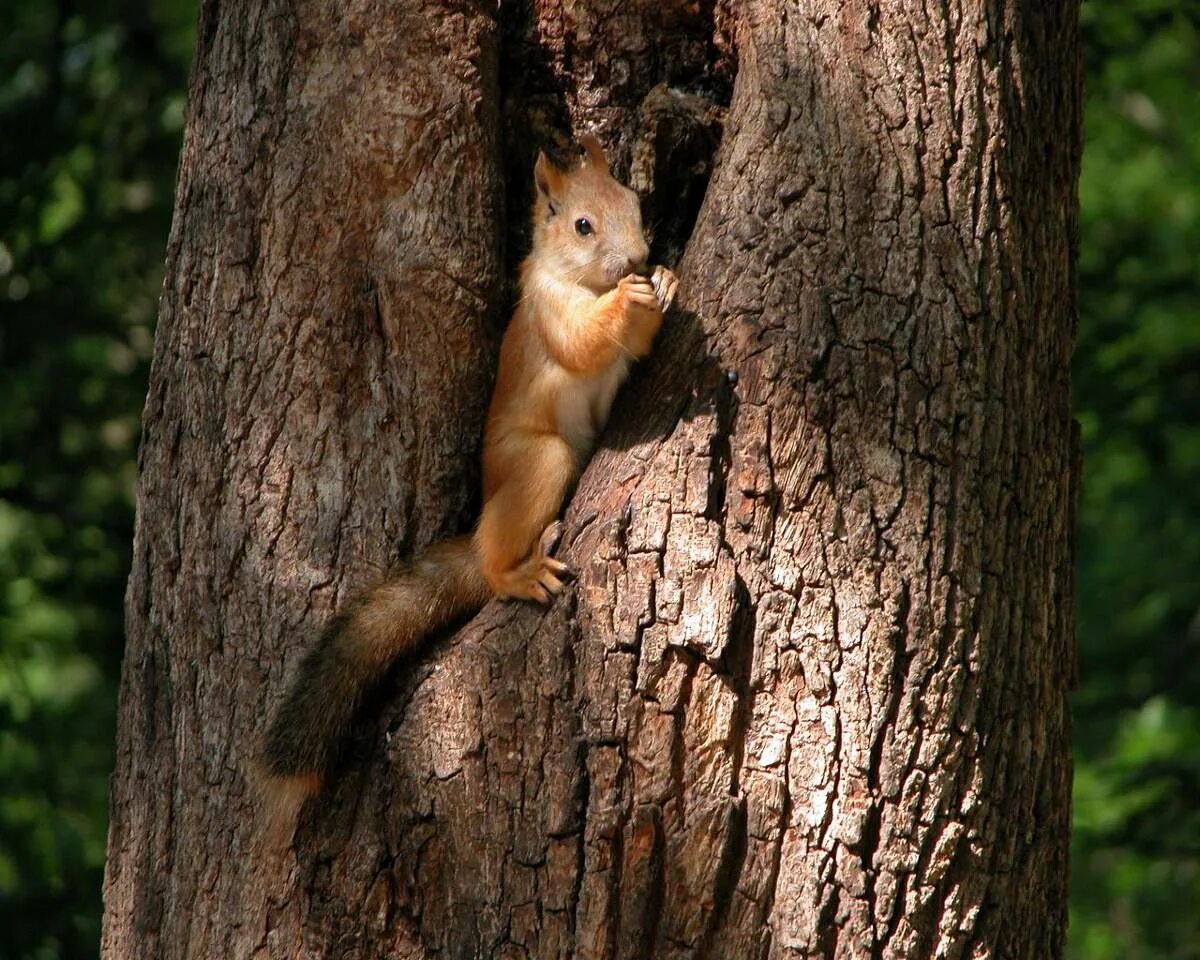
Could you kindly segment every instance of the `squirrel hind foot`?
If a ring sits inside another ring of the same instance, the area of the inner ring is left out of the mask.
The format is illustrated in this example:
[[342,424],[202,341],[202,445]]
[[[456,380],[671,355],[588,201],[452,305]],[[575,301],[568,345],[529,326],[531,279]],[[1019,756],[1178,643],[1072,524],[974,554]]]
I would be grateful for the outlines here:
[[532,554],[516,567],[494,578],[492,585],[497,595],[503,598],[530,600],[546,606],[565,588],[564,580],[573,579],[574,573],[568,565],[549,556],[561,537],[563,529],[561,522],[556,521],[545,528]]

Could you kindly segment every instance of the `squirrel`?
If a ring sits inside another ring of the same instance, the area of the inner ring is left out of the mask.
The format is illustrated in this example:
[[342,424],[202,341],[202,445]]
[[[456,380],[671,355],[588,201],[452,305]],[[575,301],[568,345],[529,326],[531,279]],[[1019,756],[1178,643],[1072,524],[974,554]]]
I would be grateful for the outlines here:
[[353,601],[329,622],[319,640],[302,661],[284,701],[270,725],[255,765],[268,810],[268,835],[277,842],[289,838],[303,803],[319,790],[326,767],[349,728],[361,700],[395,660],[435,630],[480,608],[492,596],[548,604],[572,571],[550,555],[561,534],[560,507],[590,455],[594,438],[607,420],[613,399],[633,360],[647,355],[678,287],[674,273],[659,265],[646,277],[648,254],[637,194],[613,178],[599,140],[590,134],[579,139],[584,156],[574,169],[562,171],[540,151],[534,167],[533,244],[519,271],[519,301],[501,344],[498,374],[484,430],[482,511],[474,533],[432,544],[404,570]]

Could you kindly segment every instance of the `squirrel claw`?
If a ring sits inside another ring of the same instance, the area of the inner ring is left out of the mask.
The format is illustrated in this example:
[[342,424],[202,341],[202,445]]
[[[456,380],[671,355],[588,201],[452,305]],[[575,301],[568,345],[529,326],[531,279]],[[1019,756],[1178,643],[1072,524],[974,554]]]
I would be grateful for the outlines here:
[[564,529],[564,524],[560,521],[556,520],[547,526],[540,536],[538,543],[538,553],[544,557],[548,556],[558,544],[561,539]]
[[563,582],[551,572],[544,567],[538,574],[538,585],[552,596],[558,595],[564,588]]
[[574,578],[573,570],[566,564],[548,555],[558,544],[565,528],[561,521],[555,521],[545,529],[539,539],[537,556],[535,560],[535,579],[538,585],[551,596],[559,594],[564,588],[563,578]]
[[543,557],[542,560],[544,566],[559,578],[574,579],[575,575],[574,570],[565,563],[549,557]]
[[665,313],[673,303],[679,279],[668,269],[660,265],[655,268],[651,278],[651,284],[661,310]]

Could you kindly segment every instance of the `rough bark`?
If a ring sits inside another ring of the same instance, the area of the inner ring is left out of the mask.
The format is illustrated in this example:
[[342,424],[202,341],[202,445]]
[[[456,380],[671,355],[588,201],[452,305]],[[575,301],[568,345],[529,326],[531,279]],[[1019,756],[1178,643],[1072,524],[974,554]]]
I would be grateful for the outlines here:
[[[799,2],[477,5],[357,0],[347,5],[205,6],[146,421],[108,870],[104,956],[121,957],[1050,957],[1062,954],[1069,816],[1073,468],[1067,373],[1074,326],[1073,251],[1079,110],[1075,3]],[[580,571],[574,590],[548,610],[499,603],[395,673],[366,712],[328,793],[307,810],[288,857],[264,860],[245,762],[294,664],[331,610],[378,567],[470,518],[477,439],[509,273],[519,252],[531,148],[571,127],[600,129],[660,220],[659,255],[680,251],[681,300],[652,359],[636,372],[569,507],[562,555]]]

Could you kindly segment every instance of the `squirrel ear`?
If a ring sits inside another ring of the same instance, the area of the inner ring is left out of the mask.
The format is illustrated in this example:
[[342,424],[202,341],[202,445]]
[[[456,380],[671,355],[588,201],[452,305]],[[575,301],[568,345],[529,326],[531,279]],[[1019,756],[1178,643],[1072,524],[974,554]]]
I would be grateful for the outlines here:
[[579,141],[585,152],[585,156],[583,162],[585,166],[589,166],[605,173],[609,172],[608,162],[599,139],[593,134],[589,133],[580,137]]
[[557,212],[558,207],[561,196],[564,176],[542,150],[539,152],[534,169],[535,186],[539,194],[546,198],[552,214]]

